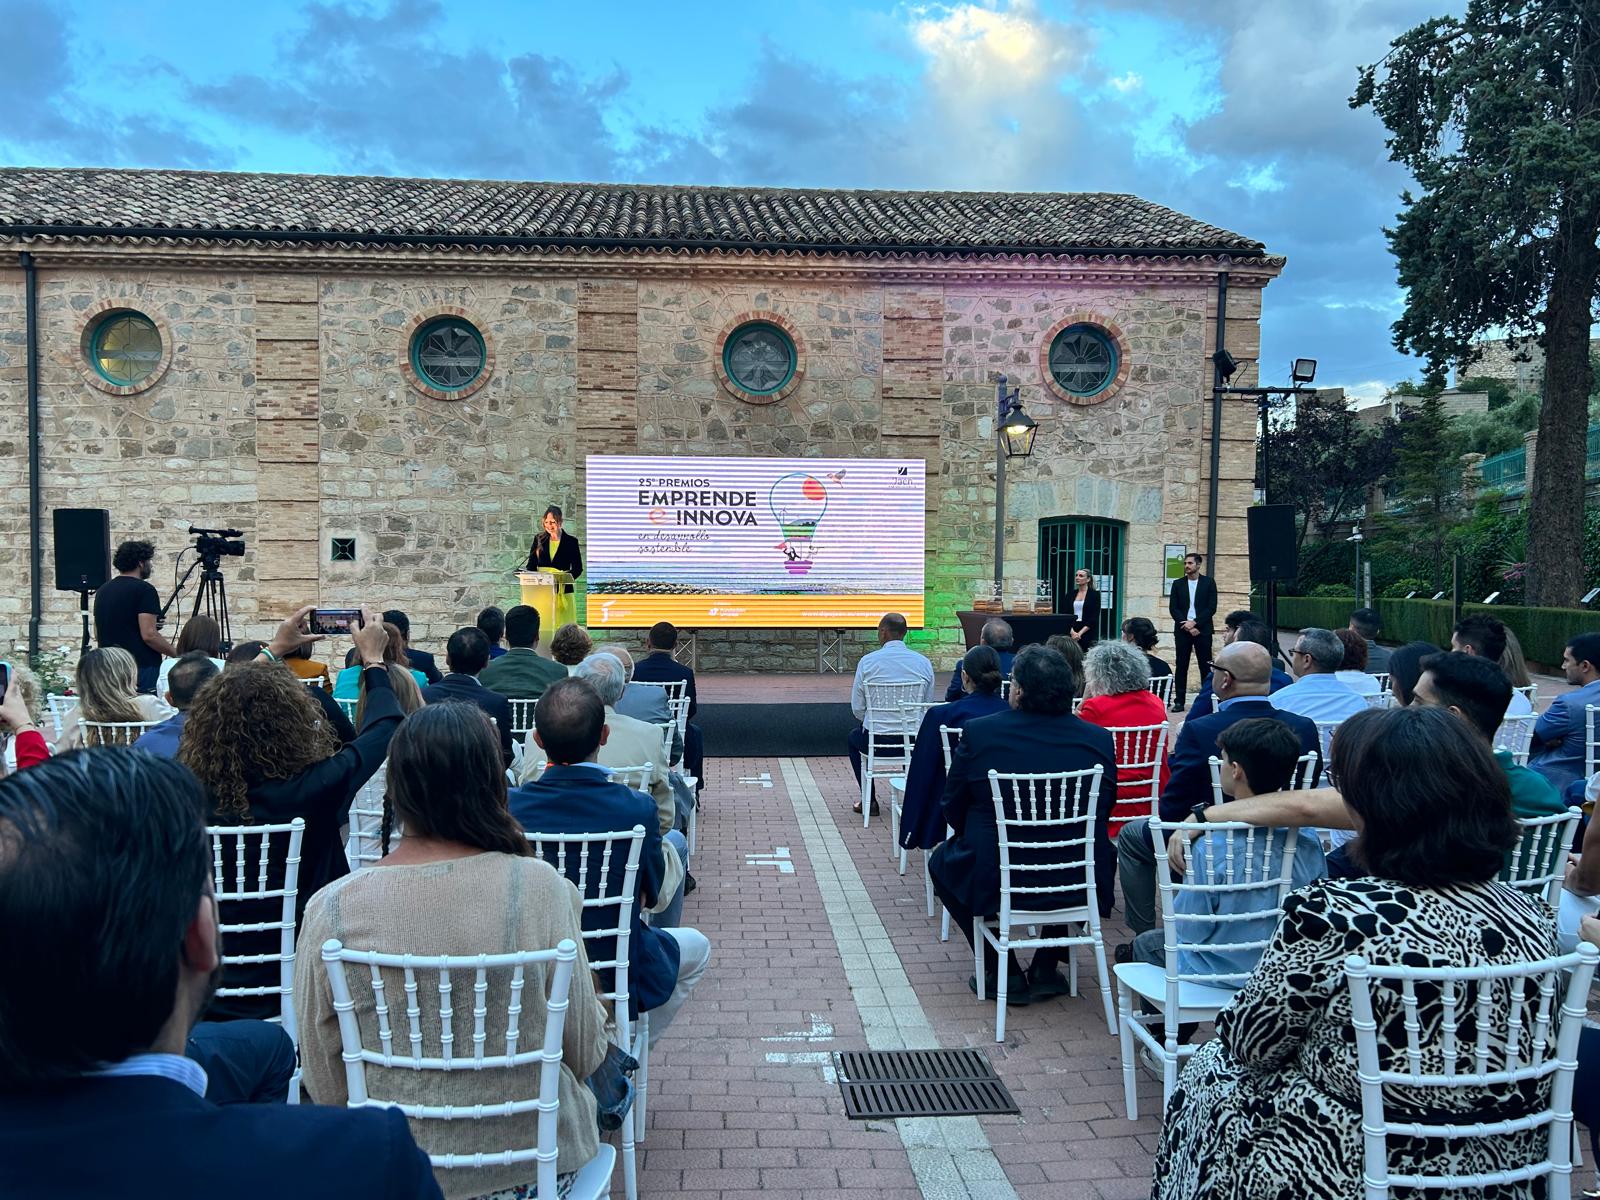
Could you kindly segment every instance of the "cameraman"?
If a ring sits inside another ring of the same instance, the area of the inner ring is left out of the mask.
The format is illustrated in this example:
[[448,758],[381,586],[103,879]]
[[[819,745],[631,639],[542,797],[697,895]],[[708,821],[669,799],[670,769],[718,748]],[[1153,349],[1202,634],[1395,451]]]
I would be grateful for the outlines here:
[[141,693],[154,693],[163,657],[177,657],[177,650],[159,631],[158,624],[161,608],[159,593],[148,581],[155,549],[152,543],[145,541],[125,541],[118,546],[112,562],[118,574],[97,591],[94,604],[96,639],[101,648],[115,646],[126,650],[133,656],[137,669],[137,686]]

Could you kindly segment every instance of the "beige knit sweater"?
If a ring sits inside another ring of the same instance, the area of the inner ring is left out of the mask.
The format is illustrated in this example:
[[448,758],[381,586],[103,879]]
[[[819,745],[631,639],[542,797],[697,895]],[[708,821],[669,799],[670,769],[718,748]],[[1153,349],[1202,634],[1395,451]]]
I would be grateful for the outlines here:
[[[581,900],[575,887],[547,864],[535,858],[488,852],[465,858],[421,865],[377,865],[330,883],[309,901],[300,933],[295,974],[295,994],[305,1088],[317,1104],[344,1105],[348,1096],[339,1029],[320,947],[333,937],[349,948],[424,955],[499,953],[552,948],[565,937],[579,946],[564,1033],[558,1128],[559,1172],[579,1170],[598,1150],[595,1101],[583,1080],[604,1060],[606,1011],[597,997],[581,937]],[[468,1105],[538,1097],[538,1065],[514,1070],[414,1071],[368,1065],[366,1073],[368,1095],[408,1103]],[[537,1143],[537,1112],[523,1116],[476,1120],[412,1120],[417,1143],[432,1154],[531,1148]],[[536,1182],[534,1162],[505,1167],[435,1171],[445,1196],[454,1200]],[[536,1048],[544,1030],[547,986],[543,972],[529,972],[523,989],[519,1047]],[[452,973],[455,1052],[471,1056],[473,1031],[473,973]],[[486,1052],[504,1052],[510,972],[490,972]],[[367,967],[346,969],[366,1045],[377,1047],[375,1004]],[[425,1054],[440,1054],[437,972],[419,972]],[[385,989],[397,1050],[410,1051],[403,971],[385,971]]]

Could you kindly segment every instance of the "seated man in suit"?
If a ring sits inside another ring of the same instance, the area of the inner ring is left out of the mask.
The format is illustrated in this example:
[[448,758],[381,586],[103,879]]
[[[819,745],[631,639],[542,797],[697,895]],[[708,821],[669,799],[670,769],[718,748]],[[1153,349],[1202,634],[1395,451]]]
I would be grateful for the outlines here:
[[505,654],[491,661],[479,676],[479,680],[485,687],[510,699],[537,699],[550,684],[569,676],[566,668],[538,654],[536,649],[540,630],[540,618],[537,610],[527,605],[516,605],[505,615],[505,637],[509,647]]
[[437,667],[433,653],[414,649],[410,643],[410,628],[408,616],[401,609],[384,610],[382,617],[383,622],[394,625],[400,632],[404,641],[403,649],[412,668],[423,672],[429,684],[438,684],[443,678]]
[[644,683],[682,682],[688,703],[687,714],[690,722],[683,733],[683,762],[685,772],[697,779],[699,788],[704,788],[703,741],[701,730],[692,721],[698,710],[695,673],[692,668],[675,660],[672,653],[678,642],[678,631],[670,622],[662,621],[653,626],[647,633],[647,653],[635,663],[631,679]]
[[[1170,778],[1159,799],[1159,814],[1163,821],[1180,821],[1214,800],[1209,759],[1220,755],[1216,737],[1225,729],[1248,718],[1273,718],[1286,724],[1296,734],[1303,753],[1319,753],[1319,736],[1314,720],[1276,709],[1268,699],[1271,682],[1271,659],[1265,648],[1253,642],[1236,641],[1219,652],[1212,669],[1219,710],[1209,716],[1185,721],[1169,755]],[[1117,838],[1117,857],[1126,921],[1135,936],[1155,927],[1155,854],[1146,818],[1125,823]],[[1129,961],[1130,947],[1126,945],[1117,948],[1118,961]]]
[[400,1111],[243,1103],[220,1107],[207,1099],[207,1072],[184,1053],[186,1037],[217,983],[220,953],[210,845],[202,822],[211,805],[195,777],[176,761],[114,748],[97,748],[57,758],[0,780],[0,954],[9,985],[0,989],[0,1194],[11,1200],[115,1195],[130,1200],[198,1200],[224,1192],[236,1200],[397,1200],[438,1200],[442,1194]]
[[[1009,678],[1014,657],[1014,635],[1011,625],[1003,619],[993,618],[984,623],[980,633],[980,645],[989,647],[995,651],[999,658],[1002,679]],[[962,679],[963,662],[957,662],[944,696],[945,703],[953,703],[962,699],[967,694]]]
[[201,686],[220,673],[214,662],[204,651],[192,651],[178,658],[168,672],[165,701],[177,711],[173,716],[143,733],[134,743],[134,748],[169,757],[175,757],[188,710]]
[[[967,721],[953,755],[944,791],[944,818],[955,834],[931,855],[928,866],[933,885],[954,923],[973,944],[975,919],[997,914],[1001,899],[998,830],[988,771],[1042,773],[1104,769],[1099,790],[1086,798],[1095,811],[1096,870],[1094,884],[1103,908],[1110,899],[1114,878],[1113,854],[1106,828],[1116,794],[1116,766],[1112,734],[1071,714],[1076,683],[1070,666],[1060,652],[1032,644],[1015,656],[1009,710]],[[1059,952],[1045,947],[1036,953],[1026,976],[1013,954],[1008,969],[1008,1003],[1022,1005],[1067,992],[1068,986],[1058,968]],[[1043,879],[1036,874],[1027,880],[1027,887],[1049,885],[1063,890],[1082,889],[1087,883],[1081,865]],[[1052,893],[1050,907],[1065,907],[1071,902]],[[990,948],[985,945],[986,961],[998,965]]]
[[504,696],[485,687],[478,677],[489,663],[489,643],[482,631],[475,627],[463,627],[452,634],[447,643],[447,664],[450,672],[438,682],[422,689],[423,700],[428,704],[452,701],[472,703],[483,709],[495,722],[499,733],[505,763],[508,767],[513,759],[509,702]]
[[[614,782],[596,760],[608,737],[605,705],[589,681],[575,677],[552,684],[535,707],[534,741],[550,762],[542,774],[509,792],[509,810],[526,831],[553,834],[623,832],[642,825],[647,830],[638,878],[639,897],[633,912],[629,957],[631,997],[636,1010],[651,1012],[650,1044],[654,1045],[695,987],[710,961],[710,940],[693,928],[644,925],[640,911],[662,908],[670,853],[663,845],[654,803],[646,795]],[[585,927],[610,919],[610,913],[586,907],[583,916]],[[603,947],[590,947],[591,958],[609,958]],[[622,862],[613,862],[613,870],[622,870]]]

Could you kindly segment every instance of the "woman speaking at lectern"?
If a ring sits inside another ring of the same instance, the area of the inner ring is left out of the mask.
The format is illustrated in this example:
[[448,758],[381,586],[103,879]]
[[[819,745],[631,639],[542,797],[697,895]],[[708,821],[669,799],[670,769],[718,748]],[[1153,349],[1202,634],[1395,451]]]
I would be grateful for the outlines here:
[[[574,578],[581,576],[583,569],[580,544],[575,536],[564,534],[562,525],[563,515],[559,506],[551,505],[544,511],[542,532],[536,536],[531,547],[526,566],[529,571],[547,568],[568,572]],[[570,592],[572,588],[569,583],[566,590]]]

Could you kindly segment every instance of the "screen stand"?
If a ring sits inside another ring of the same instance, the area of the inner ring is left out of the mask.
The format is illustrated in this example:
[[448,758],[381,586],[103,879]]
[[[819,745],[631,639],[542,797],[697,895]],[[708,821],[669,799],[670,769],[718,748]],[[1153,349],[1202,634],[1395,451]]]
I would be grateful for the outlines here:
[[87,576],[80,576],[79,594],[80,598],[80,614],[82,633],[82,640],[81,653],[85,654],[89,651],[91,644],[90,621],[90,596],[92,589],[88,586]]
[[816,634],[816,657],[818,674],[835,673],[844,673],[844,631],[817,629]]
[[683,664],[687,664],[691,670],[698,672],[698,644],[696,630],[679,630],[679,638],[671,654],[673,661]]

